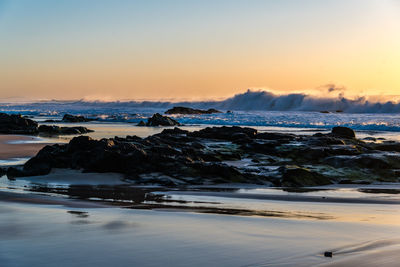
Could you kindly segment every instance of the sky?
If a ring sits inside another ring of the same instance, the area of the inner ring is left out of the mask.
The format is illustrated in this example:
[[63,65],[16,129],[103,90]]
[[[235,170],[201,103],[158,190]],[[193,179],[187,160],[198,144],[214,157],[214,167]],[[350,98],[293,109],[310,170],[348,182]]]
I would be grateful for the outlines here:
[[314,94],[326,94],[327,90],[321,90],[330,84],[342,89],[341,93],[347,96],[372,95],[385,96],[400,95],[400,0],[238,0],[144,0],[140,1],[72,0],[0,0],[0,99],[96,99],[100,100],[149,99],[208,99],[228,97],[251,88],[284,93],[303,92]]

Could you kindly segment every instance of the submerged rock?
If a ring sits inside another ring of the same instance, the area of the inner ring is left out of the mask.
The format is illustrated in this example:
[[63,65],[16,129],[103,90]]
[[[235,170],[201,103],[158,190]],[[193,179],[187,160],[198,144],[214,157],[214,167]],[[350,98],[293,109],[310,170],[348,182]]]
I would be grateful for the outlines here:
[[10,115],[5,113],[0,113],[0,133],[5,134],[29,134],[34,135],[38,133],[38,126],[37,122],[19,115],[15,115],[15,114]]
[[222,113],[222,112],[212,108],[207,110],[196,109],[185,107],[173,107],[173,108],[166,111],[165,114],[209,114],[218,113]]

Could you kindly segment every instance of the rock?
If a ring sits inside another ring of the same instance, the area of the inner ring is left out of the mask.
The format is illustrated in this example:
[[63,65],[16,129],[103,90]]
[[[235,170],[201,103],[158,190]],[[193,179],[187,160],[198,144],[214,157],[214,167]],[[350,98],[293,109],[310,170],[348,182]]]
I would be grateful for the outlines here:
[[[95,140],[87,136],[74,137],[68,144],[58,144],[45,147],[21,168],[9,168],[6,174],[10,177],[38,175],[49,173],[52,168],[66,168],[77,169],[87,172],[117,172],[136,183],[143,184],[184,185],[230,183],[234,182],[243,183],[272,184],[278,186],[288,186],[292,187],[325,185],[335,181],[378,181],[383,179],[388,182],[397,181],[400,175],[400,153],[395,150],[397,142],[378,144],[365,143],[354,138],[349,139],[330,134],[324,134],[320,136],[312,136],[272,133],[258,133],[254,128],[236,127],[224,127],[210,127],[197,131],[191,132],[177,128],[166,129],[160,133],[144,138],[132,136]],[[59,132],[59,128],[45,125],[47,132]],[[383,152],[376,149],[378,145],[390,146],[382,148],[391,152]],[[316,166],[309,169],[298,166]]]
[[197,131],[189,133],[188,135],[193,137],[197,137],[211,139],[217,139],[230,141],[240,138],[238,137],[244,138],[242,137],[246,136],[251,139],[255,137],[257,130],[250,128],[234,126],[230,127],[224,126],[220,127],[208,127],[204,129]]
[[289,187],[314,186],[327,185],[333,183],[328,178],[323,175],[316,172],[311,171],[307,169],[296,166],[288,166],[281,168],[282,176],[282,180],[281,182],[282,186]]
[[189,133],[189,131],[183,130],[177,127],[173,128],[175,129],[165,129],[160,133],[163,135],[185,135]]
[[277,140],[283,142],[288,142],[293,141],[296,137],[295,135],[291,134],[280,133],[264,132],[265,133],[260,133],[256,134],[254,138],[256,139],[273,140]]
[[340,145],[345,145],[346,143],[342,139],[332,136],[331,136],[318,133],[308,138],[305,140],[307,144],[315,146],[321,146]]
[[319,112],[322,113],[326,114],[330,113],[330,112],[326,110],[323,110]]
[[180,123],[173,119],[166,116],[162,116],[161,114],[157,113],[147,120],[146,126],[171,126],[180,125]]
[[126,141],[131,142],[140,142],[144,140],[142,138],[135,135],[131,136],[127,135],[129,136],[126,136]]
[[38,133],[38,123],[30,119],[28,119],[20,115],[16,115],[14,114],[10,115],[5,113],[0,113],[0,133],[5,134],[27,134],[34,135]]
[[42,125],[38,127],[39,134],[50,135],[74,135],[83,134],[95,131],[88,129],[85,127],[78,126],[74,127],[61,127],[53,125],[52,126],[46,125]]
[[63,117],[62,122],[75,123],[83,122],[87,122],[95,120],[96,119],[92,119],[86,118],[83,116],[77,116],[69,114],[65,114]]
[[337,126],[338,127],[333,127],[331,134],[334,136],[342,137],[345,138],[352,139],[356,137],[355,132],[351,129],[347,127]]
[[338,184],[362,184],[366,185],[367,184],[371,184],[371,181],[361,180],[353,180],[347,179],[343,179],[339,181]]
[[202,164],[196,163],[198,164],[192,164],[192,167],[198,171],[199,172],[201,176],[205,176],[214,180],[214,182],[221,183],[241,183],[246,182],[246,178],[235,168],[234,167],[223,164],[211,163],[207,164]]
[[379,144],[372,146],[373,149],[383,151],[389,151],[400,152],[400,143],[381,143],[383,144]]
[[166,111],[165,114],[207,114],[220,113],[222,112],[215,109],[202,110],[185,107],[173,107],[173,108]]
[[333,252],[329,251],[325,251],[327,252],[324,252],[324,257],[331,257],[332,259],[333,255]]
[[138,126],[146,126],[146,123],[145,122],[141,120],[137,125]]
[[357,156],[351,156],[341,155],[324,158],[322,162],[333,167],[338,168],[348,167],[349,168],[375,169],[376,170],[387,169],[395,167],[395,166],[391,164],[389,159],[382,155],[377,156],[372,154],[364,154]]
[[7,171],[4,169],[0,167],[0,177],[6,174]]

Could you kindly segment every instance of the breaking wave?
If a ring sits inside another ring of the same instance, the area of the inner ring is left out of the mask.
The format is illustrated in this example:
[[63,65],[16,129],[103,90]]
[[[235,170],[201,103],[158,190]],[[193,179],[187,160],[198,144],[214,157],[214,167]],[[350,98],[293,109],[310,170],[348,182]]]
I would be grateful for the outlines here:
[[365,98],[349,99],[340,95],[335,98],[323,98],[302,94],[293,94],[279,95],[264,91],[248,91],[220,101],[175,102],[163,101],[116,101],[112,102],[90,101],[52,101],[29,103],[6,103],[0,104],[0,112],[17,113],[34,116],[37,120],[54,119],[60,119],[64,113],[78,114],[96,118],[100,121],[136,123],[147,118],[156,112],[162,113],[174,106],[184,106],[203,109],[214,108],[224,111],[230,110],[234,112],[203,115],[175,115],[176,119],[183,124],[238,125],[328,129],[338,125],[347,126],[357,130],[374,131],[400,132],[400,104],[391,101],[383,102],[371,102]]
[[[248,91],[220,101],[183,101],[179,102],[165,101],[115,101],[111,102],[93,101],[52,101],[23,104],[23,108],[64,110],[65,109],[72,110],[101,109],[110,109],[112,110],[150,108],[167,109],[176,106],[187,106],[197,108],[215,108],[223,110],[254,111],[342,111],[348,113],[400,113],[400,103],[389,101],[384,102],[370,101],[365,97],[360,97],[356,99],[349,99],[340,94],[336,97],[318,97],[301,93],[285,94],[276,94],[266,91],[254,91],[248,90]],[[8,104],[2,106],[17,107],[18,104]]]

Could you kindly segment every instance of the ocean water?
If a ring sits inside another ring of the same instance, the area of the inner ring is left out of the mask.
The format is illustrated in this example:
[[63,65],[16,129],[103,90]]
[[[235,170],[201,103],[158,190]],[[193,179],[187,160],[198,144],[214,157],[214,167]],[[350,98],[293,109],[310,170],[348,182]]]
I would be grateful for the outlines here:
[[[350,127],[356,130],[373,131],[387,131],[400,132],[400,113],[351,113],[339,112],[322,113],[318,111],[301,111],[291,110],[269,111],[255,111],[233,110],[232,113],[227,113],[226,110],[221,110],[223,113],[204,115],[174,115],[179,122],[190,125],[196,124],[223,125],[235,125],[258,126],[327,129],[338,125]],[[123,122],[136,123],[147,118],[157,112],[162,114],[173,105],[162,107],[138,107],[134,105],[119,103],[103,103],[91,102],[87,103],[83,102],[73,103],[63,102],[49,103],[16,104],[0,104],[0,112],[4,112],[32,116],[39,120],[54,119],[59,119],[66,113],[86,116],[107,122]]]
[[[333,126],[345,126],[356,130],[360,139],[368,136],[381,137],[392,140],[400,140],[400,113],[359,113],[337,112],[322,113],[318,111],[307,111],[291,110],[271,111],[233,110],[229,112],[221,109],[222,113],[201,115],[171,115],[189,130],[196,130],[209,126],[233,125],[254,127],[261,131],[271,131],[286,132],[298,134],[311,134],[322,131],[330,131]],[[105,137],[123,136],[133,134],[143,137],[160,132],[160,128],[146,129],[134,126],[141,120],[145,121],[155,113],[163,114],[173,104],[145,105],[140,106],[122,102],[113,102],[109,103],[99,102],[56,102],[13,104],[0,104],[0,112],[29,116],[41,123],[47,124],[70,125],[70,124],[43,122],[47,120],[60,120],[64,114],[82,115],[91,118],[97,119],[95,122],[81,124],[96,131],[92,136],[96,138]]]

